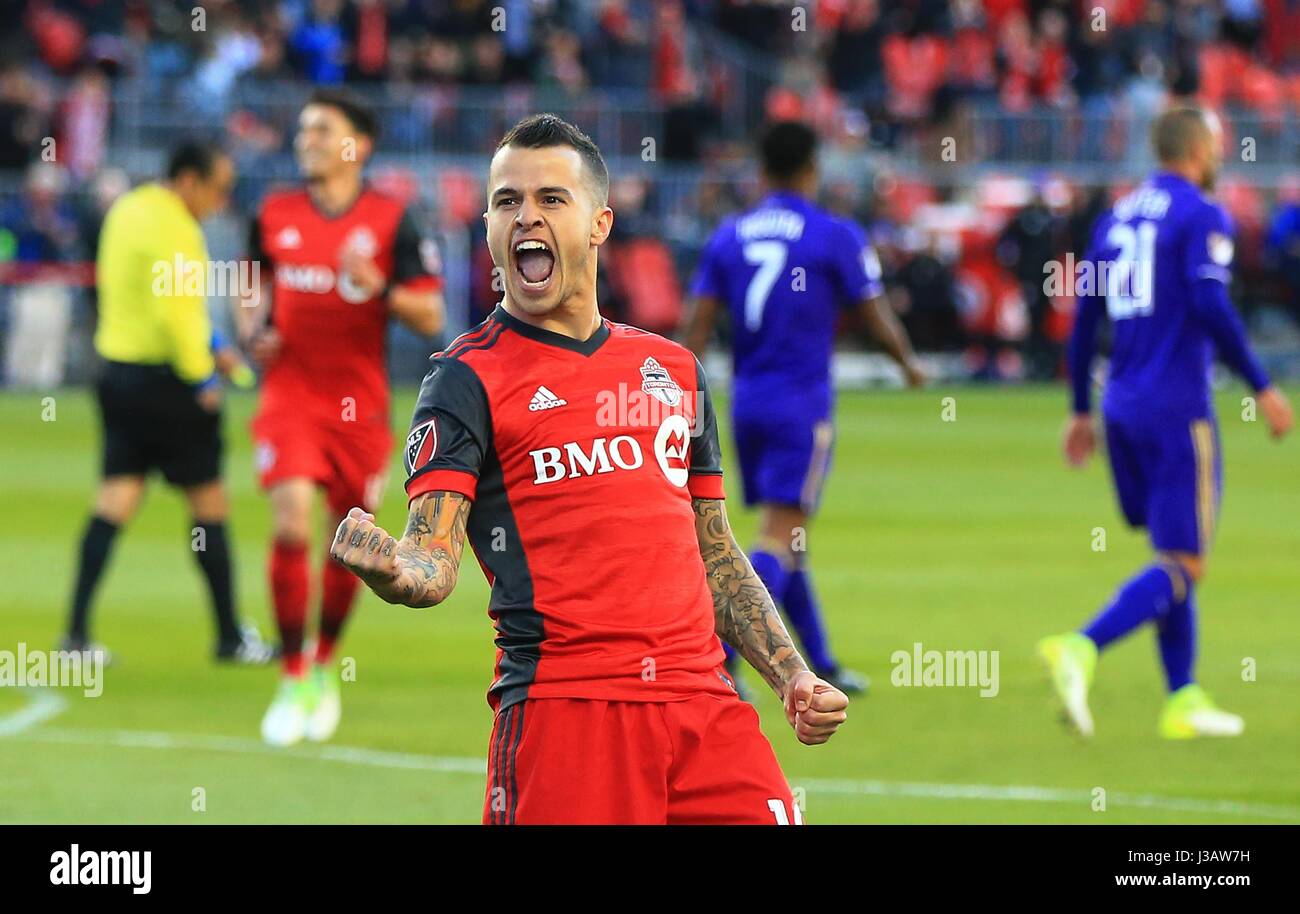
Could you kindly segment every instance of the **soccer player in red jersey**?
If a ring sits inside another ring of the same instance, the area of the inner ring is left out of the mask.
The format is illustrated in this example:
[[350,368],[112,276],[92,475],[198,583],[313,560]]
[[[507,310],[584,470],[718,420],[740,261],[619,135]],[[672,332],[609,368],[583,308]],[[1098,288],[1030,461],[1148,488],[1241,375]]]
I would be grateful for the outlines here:
[[273,602],[281,638],[284,679],[262,723],[263,740],[275,745],[330,738],[338,724],[340,712],[337,678],[331,674],[333,652],[357,592],[357,579],[326,559],[319,586],[320,617],[313,655],[304,650],[309,584],[310,516],[317,489],[324,490],[330,534],[351,505],[378,506],[392,443],[385,355],[387,323],[392,316],[417,333],[432,335],[443,326],[443,304],[435,249],[420,237],[404,204],[366,185],[362,171],[377,134],[373,115],[345,94],[324,89],[315,94],[301,112],[294,147],[306,187],[268,195],[252,227],[249,256],[260,263],[270,293],[240,309],[241,336],[254,359],[264,370],[260,403],[252,425],[260,483],[270,495],[274,536],[268,569]]
[[430,360],[405,448],[409,515],[400,541],[377,526],[372,513],[355,506],[339,526],[330,551],[385,601],[423,608],[445,601],[456,582],[466,537],[493,586],[489,606],[498,649],[489,702],[494,712],[484,823],[798,823],[802,817],[752,706],[741,700],[724,668],[720,637],[736,648],[783,700],[787,719],[803,744],[824,743],[846,719],[847,696],[811,672],[795,648],[766,590],[734,538],[726,518],[717,428],[702,369],[690,351],[664,338],[601,318],[595,296],[598,249],[612,228],[606,166],[591,139],[551,114],[520,121],[503,139],[491,161],[486,219],[490,251],[504,282],[504,300],[486,321]]

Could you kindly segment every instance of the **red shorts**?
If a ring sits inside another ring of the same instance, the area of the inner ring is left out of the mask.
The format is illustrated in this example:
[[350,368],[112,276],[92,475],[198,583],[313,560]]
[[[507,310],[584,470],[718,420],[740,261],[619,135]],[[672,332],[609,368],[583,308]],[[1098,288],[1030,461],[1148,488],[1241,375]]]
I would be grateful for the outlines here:
[[787,783],[752,706],[735,696],[704,696],[676,702],[627,702],[563,698],[529,699],[512,705],[497,715],[490,744],[483,824],[782,824],[802,821]]
[[393,436],[387,426],[378,424],[320,423],[307,414],[291,415],[281,414],[259,414],[252,422],[256,465],[261,486],[267,488],[290,478],[310,478],[326,490],[327,504],[334,513],[343,514],[357,505],[373,512],[379,505],[385,489]]

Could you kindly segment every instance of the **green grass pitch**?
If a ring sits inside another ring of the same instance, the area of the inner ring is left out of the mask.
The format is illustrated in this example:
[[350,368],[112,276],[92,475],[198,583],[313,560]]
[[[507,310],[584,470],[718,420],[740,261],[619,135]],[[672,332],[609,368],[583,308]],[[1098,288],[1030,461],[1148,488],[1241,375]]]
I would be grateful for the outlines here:
[[[1300,509],[1296,441],[1277,446],[1241,415],[1241,390],[1221,394],[1227,485],[1218,540],[1201,593],[1200,679],[1225,707],[1245,715],[1247,732],[1236,740],[1169,743],[1154,733],[1163,691],[1152,632],[1141,632],[1102,657],[1093,699],[1098,737],[1084,745],[1062,730],[1032,650],[1036,638],[1080,624],[1146,559],[1145,539],[1123,527],[1100,460],[1081,473],[1065,470],[1057,450],[1066,397],[1060,389],[943,389],[845,394],[840,400],[835,465],[808,546],[835,647],[843,662],[872,676],[873,692],[851,704],[849,722],[828,746],[799,746],[770,693],[758,698],[763,724],[812,823],[1055,822],[1079,823],[1300,821]],[[209,659],[211,627],[180,498],[158,483],[134,525],[122,536],[100,594],[95,634],[118,655],[98,699],[70,690],[0,690],[0,822],[478,822],[490,718],[484,695],[493,662],[485,583],[471,560],[450,603],[424,612],[392,607],[363,595],[340,652],[355,661],[356,681],[343,684],[344,719],[333,744],[277,752],[260,747],[257,724],[276,683],[273,671],[217,668]],[[0,650],[51,647],[63,624],[75,542],[85,522],[97,468],[97,419],[86,391],[58,393],[55,422],[43,422],[41,394],[0,394],[0,540]],[[239,594],[245,616],[272,631],[264,571],[269,512],[255,485],[247,426],[252,397],[236,395],[225,417]],[[998,650],[1000,681],[997,697],[981,698],[976,689],[892,687],[890,655],[918,643],[931,650]],[[397,454],[381,523],[400,530],[405,509]],[[731,516],[745,542],[755,521],[735,499]],[[394,407],[400,423],[409,413],[414,391],[405,390]],[[956,421],[941,421],[945,396],[956,397]],[[1097,527],[1106,530],[1106,551],[1092,549]]]

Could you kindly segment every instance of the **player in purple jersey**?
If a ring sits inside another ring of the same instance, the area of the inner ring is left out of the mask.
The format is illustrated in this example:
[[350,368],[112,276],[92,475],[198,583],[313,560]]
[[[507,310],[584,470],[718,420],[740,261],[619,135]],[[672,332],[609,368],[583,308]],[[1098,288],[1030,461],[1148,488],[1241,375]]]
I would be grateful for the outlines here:
[[1213,189],[1222,156],[1222,137],[1217,118],[1195,107],[1176,107],[1158,117],[1152,135],[1161,170],[1121,200],[1097,222],[1086,261],[1096,281],[1093,294],[1078,296],[1078,312],[1069,350],[1074,409],[1063,440],[1067,461],[1083,466],[1097,446],[1091,411],[1091,368],[1097,327],[1104,312],[1112,326],[1112,345],[1103,406],[1106,444],[1120,507],[1131,526],[1148,528],[1155,561],[1123,585],[1109,605],[1082,630],[1043,639],[1038,646],[1069,720],[1084,737],[1094,732],[1087,697],[1099,651],[1148,622],[1154,623],[1169,694],[1157,728],[1166,739],[1240,735],[1245,725],[1239,716],[1219,710],[1193,678],[1196,633],[1194,593],[1203,574],[1220,502],[1222,470],[1209,378],[1214,353],[1250,386],[1274,438],[1282,438],[1293,424],[1292,410],[1251,350],[1228,295],[1233,249],[1231,220],[1205,193]]
[[913,386],[924,382],[906,334],[883,295],[879,263],[860,228],[849,220],[829,214],[812,202],[817,195],[816,134],[803,123],[783,122],[770,126],[761,140],[760,152],[767,195],[753,208],[723,222],[708,241],[692,285],[693,312],[684,340],[701,357],[723,306],[730,316],[734,370],[732,417],[746,505],[761,505],[758,545],[749,553],[755,568],[793,626],[816,673],[849,694],[865,690],[866,679],[838,665],[830,652],[807,565],[806,528],[817,504],[831,456],[833,398],[830,371],[835,332],[842,311],[857,311]]

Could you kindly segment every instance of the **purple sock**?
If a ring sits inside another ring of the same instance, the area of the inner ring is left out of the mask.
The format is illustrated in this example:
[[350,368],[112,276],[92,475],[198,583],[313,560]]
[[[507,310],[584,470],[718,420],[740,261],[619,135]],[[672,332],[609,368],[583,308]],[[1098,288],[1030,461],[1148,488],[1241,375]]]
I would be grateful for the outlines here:
[[825,673],[835,670],[836,665],[829,651],[828,640],[821,618],[819,608],[808,573],[803,567],[797,567],[789,573],[783,600],[785,613],[795,631],[806,658],[815,670]]
[[[755,547],[749,554],[751,564],[779,608],[781,601],[781,596],[786,586],[788,573],[776,555],[762,548]],[[730,659],[732,652],[729,646],[725,645]]]
[[1168,689],[1171,693],[1193,682],[1193,667],[1196,650],[1196,614],[1194,594],[1189,584],[1186,598],[1183,602],[1172,605],[1167,615],[1160,621],[1158,629],[1158,645],[1162,663],[1165,671]]
[[775,554],[761,548],[755,548],[749,555],[752,566],[764,584],[775,603],[780,604],[787,585],[788,573],[783,565]]
[[1174,586],[1166,566],[1154,563],[1126,582],[1108,606],[1089,623],[1082,633],[1095,642],[1099,650],[1129,633],[1144,623],[1167,614],[1174,603]]

